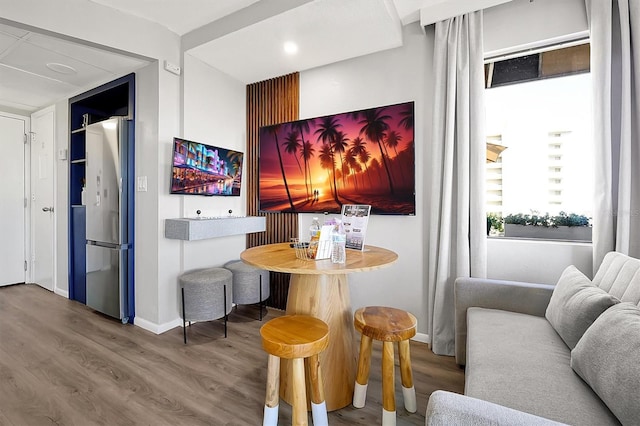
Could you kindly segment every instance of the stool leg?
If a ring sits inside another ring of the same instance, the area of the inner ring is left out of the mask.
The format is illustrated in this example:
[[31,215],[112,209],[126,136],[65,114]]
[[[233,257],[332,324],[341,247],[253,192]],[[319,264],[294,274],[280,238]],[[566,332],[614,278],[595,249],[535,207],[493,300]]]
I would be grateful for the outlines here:
[[365,405],[368,382],[370,366],[370,361],[372,346],[372,341],[371,337],[362,334],[361,338],[357,373],[354,391],[353,404],[354,408],[363,408]]
[[292,425],[297,426],[302,425],[306,426],[308,422],[306,391],[305,379],[304,362],[304,358],[294,358],[292,361],[292,385],[293,389],[292,402]]
[[187,342],[186,329],[185,310],[185,309],[184,288],[181,289],[182,297],[182,307],[183,327],[183,336],[184,344],[188,343]]
[[407,411],[414,414],[417,411],[415,389],[413,383],[411,362],[410,355],[410,345],[409,340],[398,341],[399,360],[401,375],[404,404]]
[[319,358],[318,354],[310,356],[307,360],[307,362],[309,373],[311,395],[311,402],[313,425],[316,426],[328,426],[328,418],[321,374]]
[[280,358],[272,355],[268,355],[267,381],[267,385],[263,421],[263,426],[277,426],[278,420],[279,398],[279,382]]
[[382,382],[383,404],[383,411],[382,426],[392,426],[396,424],[396,414],[394,388],[394,351],[393,342],[387,342],[383,342],[382,365]]
[[262,321],[263,317],[263,311],[262,292],[262,274],[259,274],[259,307],[260,311],[259,316],[259,320]]
[[225,316],[224,317],[224,337],[227,338],[227,323],[228,319],[227,308],[227,298],[226,285],[223,285],[223,289],[224,305],[223,304]]

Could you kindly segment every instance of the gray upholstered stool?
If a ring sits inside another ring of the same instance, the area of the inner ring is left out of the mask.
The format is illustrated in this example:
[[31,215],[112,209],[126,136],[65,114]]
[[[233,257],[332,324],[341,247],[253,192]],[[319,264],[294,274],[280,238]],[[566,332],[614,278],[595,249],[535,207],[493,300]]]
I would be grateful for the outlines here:
[[231,272],[224,268],[211,268],[191,271],[183,274],[178,278],[182,294],[182,310],[184,343],[187,344],[186,329],[186,322],[197,321],[207,321],[224,318],[224,327],[225,337],[227,337],[227,321],[228,315],[232,308],[232,285],[233,277]]
[[260,310],[260,321],[262,321],[262,317],[264,301],[270,296],[270,288],[269,271],[259,269],[247,264],[240,260],[233,260],[225,264],[224,267],[233,273],[233,303],[240,305],[259,304]]

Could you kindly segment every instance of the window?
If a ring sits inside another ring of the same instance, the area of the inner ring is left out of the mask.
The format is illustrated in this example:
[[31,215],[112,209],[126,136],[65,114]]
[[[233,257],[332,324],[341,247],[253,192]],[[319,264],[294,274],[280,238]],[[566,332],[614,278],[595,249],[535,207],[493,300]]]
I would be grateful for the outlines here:
[[[486,209],[488,214],[504,217],[511,215],[550,217],[559,215],[563,212],[568,215],[574,214],[590,218],[592,214],[593,164],[593,151],[591,131],[591,87],[589,69],[589,44],[584,44],[488,63],[485,68],[486,79],[486,119],[487,143],[506,147],[496,162],[486,162]],[[491,235],[509,235],[493,229]]]

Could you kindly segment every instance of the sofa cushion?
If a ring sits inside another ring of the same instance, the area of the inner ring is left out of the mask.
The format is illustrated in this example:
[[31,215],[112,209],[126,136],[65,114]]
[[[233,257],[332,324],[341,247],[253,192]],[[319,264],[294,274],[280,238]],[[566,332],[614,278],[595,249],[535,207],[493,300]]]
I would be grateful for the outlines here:
[[475,398],[446,391],[439,390],[432,393],[429,398],[426,414],[426,425],[432,426],[470,425],[477,426],[511,426],[516,425],[539,426],[559,426],[564,424],[527,413]]
[[621,303],[605,311],[585,333],[572,352],[571,357],[571,366],[593,389],[623,424],[637,424],[640,419],[640,395],[637,390],[640,382],[640,309],[630,303]]
[[545,318],[511,312],[473,307],[468,310],[468,338],[467,365],[465,373],[465,394],[532,414],[568,424],[594,425],[619,424],[611,412],[586,383],[571,369],[569,349]]
[[629,302],[634,304],[640,306],[640,259],[633,258],[618,252],[609,252],[605,256],[592,282],[599,287],[616,297],[623,302]]
[[619,301],[613,296],[592,284],[590,280],[581,272],[575,266],[571,265],[564,270],[554,290],[545,314],[546,318],[570,349],[573,349],[586,330],[602,312]]

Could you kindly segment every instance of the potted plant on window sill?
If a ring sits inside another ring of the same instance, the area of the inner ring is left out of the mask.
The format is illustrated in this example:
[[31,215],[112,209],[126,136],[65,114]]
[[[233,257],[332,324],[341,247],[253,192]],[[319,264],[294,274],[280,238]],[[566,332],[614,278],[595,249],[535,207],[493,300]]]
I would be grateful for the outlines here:
[[542,215],[532,212],[532,214],[510,214],[504,218],[504,223],[505,237],[556,240],[591,241],[592,237],[592,228],[588,217],[573,213],[569,214],[562,212],[552,217],[548,214]]

